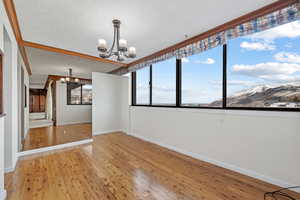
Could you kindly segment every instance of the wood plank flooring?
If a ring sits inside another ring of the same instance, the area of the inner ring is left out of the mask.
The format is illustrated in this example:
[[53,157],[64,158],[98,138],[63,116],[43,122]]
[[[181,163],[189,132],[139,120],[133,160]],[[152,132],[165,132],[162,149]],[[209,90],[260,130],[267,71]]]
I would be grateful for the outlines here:
[[29,131],[28,135],[26,137],[23,147],[23,151],[34,149],[38,148],[45,147],[72,142],[78,141],[91,138],[92,136],[91,124],[87,123],[85,124],[64,125],[62,126],[54,126],[38,128],[31,128]]
[[261,181],[194,159],[127,135],[120,133],[114,133],[94,137],[94,143],[75,147],[21,158],[14,173],[6,174],[6,187],[8,194],[8,200],[262,200],[265,192],[279,188]]

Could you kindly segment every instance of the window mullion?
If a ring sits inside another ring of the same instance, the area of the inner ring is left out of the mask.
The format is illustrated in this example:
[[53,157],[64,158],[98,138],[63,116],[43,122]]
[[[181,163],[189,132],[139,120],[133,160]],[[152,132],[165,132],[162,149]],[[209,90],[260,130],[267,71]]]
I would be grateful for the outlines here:
[[181,100],[182,94],[181,96],[182,86],[181,88],[182,84],[181,78],[182,76],[182,63],[181,59],[177,59],[176,62],[176,107],[180,107],[181,105]]
[[136,105],[136,72],[132,72],[131,80],[132,82],[131,89],[132,87],[132,92],[131,96],[132,100],[132,105]]
[[83,85],[81,83],[81,105],[83,105],[82,96],[82,87]]
[[225,108],[227,107],[227,44],[224,44],[223,47],[223,103],[222,107]]
[[149,77],[149,83],[150,97],[149,104],[152,105],[152,65],[150,65],[150,71],[149,69],[150,74],[149,72],[150,79]]

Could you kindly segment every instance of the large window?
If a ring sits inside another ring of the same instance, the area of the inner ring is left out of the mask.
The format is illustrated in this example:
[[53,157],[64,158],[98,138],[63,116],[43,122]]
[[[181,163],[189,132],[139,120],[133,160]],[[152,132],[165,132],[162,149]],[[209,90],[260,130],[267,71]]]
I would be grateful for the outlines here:
[[67,83],[67,104],[70,105],[91,105],[92,103],[92,86],[91,84],[73,83]]
[[152,65],[152,105],[158,105],[175,106],[176,104],[176,59],[172,59],[162,62]]
[[222,107],[222,82],[223,50],[222,45],[218,47],[214,48],[200,54],[198,54],[182,59],[182,106],[203,107]]
[[133,73],[133,91],[137,90],[133,94],[133,105],[146,104],[149,106],[165,106],[184,107],[226,109],[233,109],[287,111],[300,111],[300,20],[276,27],[265,31],[231,40],[225,45],[217,47],[201,53],[178,60],[172,59],[163,62],[157,63]]
[[283,25],[261,32],[248,36],[239,38],[229,41],[228,45],[228,54],[227,58],[228,66],[228,77],[227,86],[228,90],[227,105],[229,107],[271,108],[300,108],[300,21],[296,21],[291,23]]

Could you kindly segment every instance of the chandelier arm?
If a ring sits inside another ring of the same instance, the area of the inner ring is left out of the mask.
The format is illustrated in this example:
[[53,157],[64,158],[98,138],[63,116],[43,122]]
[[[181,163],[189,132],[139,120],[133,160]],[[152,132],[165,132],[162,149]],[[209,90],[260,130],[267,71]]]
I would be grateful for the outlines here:
[[120,35],[120,28],[119,27],[115,28],[118,30],[116,30],[117,34],[116,36],[117,40],[117,55],[118,53],[117,57],[118,55],[118,61],[120,57],[120,50],[118,49],[120,49],[119,45]]
[[111,47],[109,51],[108,52],[108,57],[109,57],[113,54],[113,50],[116,42],[116,27],[114,27],[114,33],[113,42]]
[[127,52],[123,54],[126,58],[130,58],[128,54],[128,52]]

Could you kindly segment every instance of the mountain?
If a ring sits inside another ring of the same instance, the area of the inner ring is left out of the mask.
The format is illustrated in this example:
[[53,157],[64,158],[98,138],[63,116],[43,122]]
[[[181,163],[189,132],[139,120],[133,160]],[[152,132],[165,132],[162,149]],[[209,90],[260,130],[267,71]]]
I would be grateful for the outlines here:
[[[275,86],[265,85],[256,86],[252,88],[238,92],[231,96],[227,97],[227,106],[232,107],[283,107],[300,108],[300,83],[291,83],[287,84],[279,85]],[[218,100],[208,105],[213,107],[222,105],[222,100]]]

